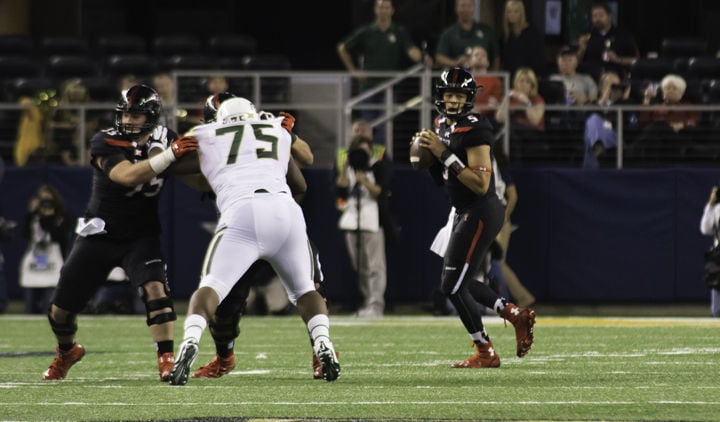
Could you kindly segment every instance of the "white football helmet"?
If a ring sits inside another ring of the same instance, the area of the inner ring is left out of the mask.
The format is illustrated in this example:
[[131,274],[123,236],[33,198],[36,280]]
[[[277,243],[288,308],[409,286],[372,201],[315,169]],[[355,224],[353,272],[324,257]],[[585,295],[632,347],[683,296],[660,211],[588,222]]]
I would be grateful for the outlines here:
[[255,107],[253,103],[246,99],[241,97],[234,97],[223,101],[217,111],[217,121],[224,124],[227,123],[258,119],[259,117]]

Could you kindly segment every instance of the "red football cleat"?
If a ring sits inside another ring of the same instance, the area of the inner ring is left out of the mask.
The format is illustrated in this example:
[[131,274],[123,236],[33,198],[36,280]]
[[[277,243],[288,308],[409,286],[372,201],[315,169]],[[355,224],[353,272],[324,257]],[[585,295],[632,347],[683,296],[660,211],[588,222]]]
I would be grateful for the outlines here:
[[175,362],[175,358],[173,352],[168,352],[161,354],[158,358],[158,366],[159,374],[161,381],[165,382],[169,380],[170,373],[173,366]]
[[57,354],[48,369],[44,372],[43,377],[44,380],[63,380],[72,366],[79,361],[80,361],[85,354],[85,349],[81,344],[75,343],[69,351],[61,351],[59,347],[56,347]]
[[499,314],[501,317],[511,322],[515,329],[517,348],[516,353],[518,357],[523,357],[528,353],[533,343],[534,339],[533,333],[534,329],[536,315],[534,310],[518,307],[513,304],[507,304]]
[[473,342],[473,345],[476,349],[476,353],[470,357],[463,361],[452,364],[452,368],[496,368],[500,366],[500,361],[499,357],[495,352],[492,342],[488,340],[488,343]]
[[197,370],[195,372],[192,376],[194,378],[218,378],[231,372],[235,367],[235,358],[234,354],[232,354],[226,358],[223,358],[217,355],[207,365],[203,366]]

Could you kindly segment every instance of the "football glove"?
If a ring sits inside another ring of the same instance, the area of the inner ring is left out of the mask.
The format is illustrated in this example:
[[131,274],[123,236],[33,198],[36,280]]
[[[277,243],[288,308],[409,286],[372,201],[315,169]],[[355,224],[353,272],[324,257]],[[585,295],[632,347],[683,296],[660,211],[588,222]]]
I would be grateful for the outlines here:
[[278,115],[283,116],[283,121],[282,119],[281,126],[284,128],[289,132],[292,133],[293,128],[296,120],[294,116],[289,113],[280,111]]
[[188,152],[197,150],[198,146],[198,142],[196,138],[189,136],[183,136],[172,142],[170,146],[175,157],[179,158]]

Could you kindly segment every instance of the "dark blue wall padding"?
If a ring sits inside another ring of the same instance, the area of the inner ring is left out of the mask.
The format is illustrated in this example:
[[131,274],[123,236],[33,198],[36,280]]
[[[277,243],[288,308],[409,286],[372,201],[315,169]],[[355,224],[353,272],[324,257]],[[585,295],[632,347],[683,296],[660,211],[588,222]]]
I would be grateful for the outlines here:
[[[711,187],[720,180],[720,170],[668,168],[584,171],[577,169],[515,169],[514,173],[520,199],[512,222],[517,226],[511,239],[508,261],[523,282],[541,302],[643,302],[647,303],[700,302],[708,300],[708,292],[702,281],[702,256],[712,239],[699,233],[699,221]],[[439,282],[441,259],[427,249],[436,233],[446,222],[449,205],[443,190],[434,183],[427,173],[401,166],[394,177],[391,209],[402,228],[400,243],[388,249],[388,303],[427,301]],[[216,213],[213,203],[177,180],[170,180],[161,197],[163,239],[170,280],[175,296],[186,300],[197,286],[205,249],[211,237],[208,227],[215,223]],[[335,207],[334,174],[330,169],[305,169],[308,189],[303,205],[310,239],[318,246],[331,301],[350,309],[357,305],[358,295],[355,276],[350,267],[342,234],[337,228],[338,212]],[[75,217],[82,214],[91,189],[91,169],[59,167],[7,168],[0,189],[0,216],[21,222],[30,196],[41,183],[49,183],[57,187],[66,200],[67,209]],[[14,239],[2,242],[8,291],[12,298],[23,297],[17,282],[19,262],[27,243],[18,230]]]

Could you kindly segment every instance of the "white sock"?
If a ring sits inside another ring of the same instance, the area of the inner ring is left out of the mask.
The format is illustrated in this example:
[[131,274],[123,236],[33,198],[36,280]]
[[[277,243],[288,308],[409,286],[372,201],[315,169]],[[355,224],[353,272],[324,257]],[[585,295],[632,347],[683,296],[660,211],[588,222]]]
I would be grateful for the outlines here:
[[471,339],[475,342],[487,343],[489,340],[489,338],[485,330],[470,334]]
[[503,298],[498,298],[495,303],[493,307],[494,311],[498,313],[502,311],[504,309],[505,305],[502,299]]
[[317,344],[318,338],[323,338],[327,343],[331,343],[329,337],[329,319],[327,315],[321,314],[317,314],[310,319],[307,324],[308,331],[312,340],[314,345]]
[[183,342],[191,339],[198,343],[199,343],[203,332],[207,325],[207,321],[201,316],[197,314],[192,314],[187,316],[184,325],[184,335]]

